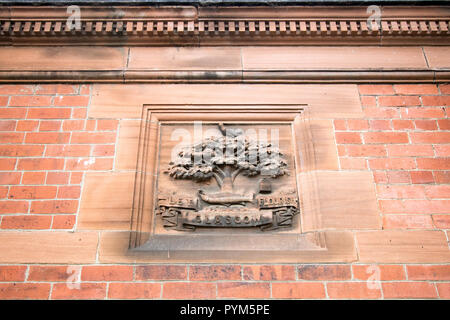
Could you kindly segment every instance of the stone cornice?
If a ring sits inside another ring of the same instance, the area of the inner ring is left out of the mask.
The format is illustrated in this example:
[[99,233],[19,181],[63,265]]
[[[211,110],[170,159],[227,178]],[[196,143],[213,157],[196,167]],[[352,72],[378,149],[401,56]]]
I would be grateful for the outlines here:
[[0,47],[0,82],[67,82],[152,83],[415,83],[429,82],[434,83],[450,81],[450,47],[372,47],[295,47],[251,46],[241,47],[121,47],[83,46]]
[[81,7],[81,29],[70,30],[67,24],[68,15],[66,7],[56,6],[31,7],[22,6],[18,7],[0,7],[0,45],[138,45],[160,46],[175,45],[240,45],[399,45],[450,45],[450,7],[381,7],[381,22],[379,27],[372,31],[367,20],[369,16],[365,7],[197,7],[184,6],[170,7],[104,7]]

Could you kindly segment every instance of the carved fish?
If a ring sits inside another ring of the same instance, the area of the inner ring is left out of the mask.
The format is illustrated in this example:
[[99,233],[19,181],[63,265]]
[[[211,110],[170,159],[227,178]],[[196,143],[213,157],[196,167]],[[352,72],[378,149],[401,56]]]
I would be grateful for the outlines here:
[[242,195],[233,194],[229,193],[225,193],[209,194],[210,195],[205,194],[203,190],[199,190],[199,195],[202,200],[209,203],[216,204],[230,204],[235,203],[252,202],[254,198],[254,194]]

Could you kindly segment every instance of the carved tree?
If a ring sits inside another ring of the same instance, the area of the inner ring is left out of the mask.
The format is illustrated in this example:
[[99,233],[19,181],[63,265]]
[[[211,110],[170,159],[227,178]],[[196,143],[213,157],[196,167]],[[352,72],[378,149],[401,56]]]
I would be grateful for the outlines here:
[[254,141],[245,136],[241,129],[226,129],[222,124],[218,124],[223,136],[207,138],[200,142],[186,147],[181,150],[174,161],[169,163],[169,167],[166,172],[172,177],[176,179],[191,179],[195,181],[204,181],[214,177],[221,189],[223,195],[232,193],[233,185],[234,181],[239,174],[249,176],[253,176],[264,173],[273,178],[287,174],[287,164],[283,159],[279,149],[268,143]]

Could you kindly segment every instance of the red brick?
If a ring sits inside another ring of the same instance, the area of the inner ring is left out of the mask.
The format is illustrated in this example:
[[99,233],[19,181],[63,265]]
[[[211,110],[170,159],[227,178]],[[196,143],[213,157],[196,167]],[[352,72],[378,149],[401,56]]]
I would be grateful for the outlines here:
[[27,112],[27,109],[25,108],[0,108],[0,118],[7,119],[20,119],[24,118]]
[[133,281],[133,266],[123,266],[117,265],[119,266],[84,266],[81,272],[81,281]]
[[0,214],[17,213],[27,213],[29,205],[27,201],[0,201]]
[[401,185],[403,186],[395,185],[377,185],[377,193],[379,198],[396,199],[400,199],[404,198],[409,199],[424,199],[425,197],[424,190],[423,186],[413,185]]
[[288,265],[252,265],[248,266],[243,266],[243,280],[262,280],[266,281],[279,280],[295,280],[295,270],[294,266]]
[[93,151],[92,155],[95,156],[114,156],[115,152],[115,145],[96,145],[93,147]]
[[19,184],[21,179],[21,173],[19,172],[0,172],[0,184],[3,185],[8,185]]
[[72,118],[74,119],[78,119],[82,118],[83,119],[87,117],[87,108],[74,108],[72,114]]
[[410,171],[411,180],[413,184],[423,184],[434,183],[434,180],[432,172],[428,171]]
[[217,292],[218,298],[228,298],[251,299],[261,299],[270,297],[270,284],[267,282],[262,283],[254,282],[219,282],[217,285]]
[[410,133],[411,141],[413,143],[450,143],[450,132],[412,132],[414,133]]
[[63,123],[63,131],[77,131],[84,130],[85,124],[85,120],[64,120]]
[[450,198],[450,185],[432,185],[428,186],[425,186],[425,193],[428,198],[433,199],[439,199]]
[[450,209],[450,200],[380,200],[379,202],[382,212],[387,213],[417,213],[421,214],[440,213],[449,213]]
[[9,171],[14,170],[16,162],[16,159],[12,159],[4,158],[2,159],[0,159],[0,170],[5,171]]
[[48,144],[61,144],[68,143],[70,138],[70,133],[48,132],[28,132],[26,135],[25,142],[27,143]]
[[437,124],[436,120],[416,120],[414,121],[415,123],[416,129],[421,130],[437,130]]
[[39,130],[42,131],[59,131],[61,127],[61,124],[62,122],[58,120],[44,120],[40,122]]
[[1,225],[1,229],[49,229],[53,219],[49,216],[47,216],[21,215],[23,216],[7,216],[3,217]]
[[450,94],[450,84],[439,84],[439,88],[441,93],[444,94]]
[[9,143],[22,143],[24,135],[24,133],[18,132],[0,132],[0,143],[4,144]]
[[74,227],[76,220],[76,216],[74,215],[54,215],[53,218],[52,229],[71,229]]
[[157,283],[110,283],[108,293],[108,298],[113,299],[153,299],[160,298],[161,292],[161,284]]
[[283,299],[318,299],[325,298],[325,289],[323,283],[311,282],[307,282],[305,283],[272,283],[272,298]]
[[55,198],[56,194],[57,188],[52,186],[11,186],[8,197],[10,199],[50,199]]
[[137,280],[187,280],[187,270],[186,266],[170,265],[147,265],[145,266],[136,266],[135,276]]
[[71,114],[71,110],[67,108],[29,108],[27,116],[27,119],[61,119],[70,118]]
[[76,85],[53,84],[43,84],[45,85],[40,84],[42,85],[37,85],[36,88],[35,94],[45,94],[50,95],[57,94],[76,94],[78,91],[78,86]]
[[411,120],[392,120],[392,122],[394,130],[402,130],[415,129],[414,122]]
[[397,108],[381,107],[365,107],[364,110],[365,116],[369,118],[386,118],[390,119],[399,118],[399,112]]
[[388,183],[388,180],[387,175],[385,171],[373,171],[374,182],[378,184],[384,183]]
[[439,295],[440,298],[443,299],[450,299],[450,283],[436,283],[437,288]]
[[416,159],[417,163],[417,167],[418,169],[427,170],[450,170],[450,158],[418,158]]
[[408,143],[409,141],[407,133],[403,132],[365,132],[367,133],[363,133],[365,143],[370,143],[374,144],[378,143],[385,144],[404,143]]
[[450,96],[422,96],[422,100],[423,106],[450,106]]
[[80,143],[97,144],[114,143],[116,139],[116,133],[114,132],[73,132],[72,135],[71,143]]
[[355,280],[361,280],[368,281],[366,280],[380,281],[401,280],[405,280],[405,274],[404,269],[402,265],[352,265],[353,272],[353,276]]
[[340,158],[340,165],[341,169],[347,170],[351,170],[366,169],[367,167],[367,163],[365,159],[355,158]]
[[90,154],[91,146],[89,145],[48,145],[46,151],[46,156],[69,157],[82,157],[89,156]]
[[450,229],[450,215],[432,215],[432,217],[434,224],[437,228],[444,229]]
[[95,120],[89,119],[91,120],[86,120],[86,124],[85,131],[95,131],[96,125],[96,120]]
[[12,96],[10,97],[9,106],[12,107],[36,107],[51,106],[52,102],[52,97],[50,96]]
[[406,84],[402,85],[394,85],[395,92],[398,94],[407,94],[405,95],[414,94],[425,94],[429,95],[434,94],[439,94],[437,87],[437,85],[433,84]]
[[43,283],[39,284],[35,283],[0,283],[0,300],[10,300],[41,299],[48,299],[50,291],[50,284]]
[[450,119],[439,119],[441,120],[437,120],[437,122],[439,126],[440,130],[450,130]]
[[346,120],[342,119],[337,119],[333,121],[334,123],[335,130],[341,130],[343,131],[347,130]]
[[111,170],[113,166],[113,158],[79,158],[77,159],[67,159],[66,164],[66,170],[72,171],[89,170]]
[[16,281],[20,282],[25,280],[25,275],[27,267],[25,266],[0,266],[0,282],[11,282]]
[[6,197],[8,193],[8,189],[10,189],[6,186],[0,186],[0,199],[2,199],[6,198]]
[[433,171],[433,175],[436,183],[439,184],[446,184],[450,183],[450,171]]
[[337,145],[337,148],[338,156],[343,157],[341,156],[346,156],[347,154],[346,149],[346,145]]
[[60,186],[58,189],[57,197],[61,199],[76,199],[80,197],[81,191],[81,187],[79,186]]
[[77,280],[79,279],[79,275],[81,271],[81,266],[73,267],[69,265],[61,266],[53,266],[39,265],[35,266],[31,265],[29,270],[28,281],[33,281],[40,282],[38,281],[50,282],[64,282],[69,281],[74,278]]
[[383,215],[383,229],[433,229],[433,223],[430,215]]
[[212,299],[216,298],[216,283],[209,283],[199,282],[195,283],[177,282],[165,282],[163,285],[163,289],[162,298],[165,299]]
[[359,85],[358,88],[361,95],[380,95],[384,94],[385,95],[394,94],[394,90],[392,86],[393,85],[381,85],[375,84],[377,85]]
[[62,170],[64,167],[64,159],[52,158],[28,158],[24,159],[19,159],[18,168],[20,170]]
[[53,287],[51,299],[104,299],[106,296],[106,283],[81,283],[79,289],[74,288],[70,289],[66,283],[56,283]]
[[450,157],[450,144],[448,145],[435,145],[434,147],[436,156],[439,157]]
[[391,127],[390,120],[370,120],[369,122],[369,126],[371,130],[391,130]]
[[369,127],[368,121],[367,120],[357,119],[350,119],[348,120],[347,121],[347,125],[349,130],[367,130]]
[[405,171],[387,171],[386,175],[387,175],[388,182],[393,184],[400,183],[410,183],[410,177],[409,172]]
[[241,280],[241,267],[236,265],[214,265],[212,266],[190,266],[189,271],[189,281],[206,281],[229,280]]
[[84,173],[82,172],[73,172],[71,173],[70,184],[81,184],[83,177]]
[[402,118],[406,119],[411,118],[409,119],[424,118],[443,118],[445,115],[444,110],[441,108],[433,108],[419,107],[417,108],[409,108],[403,109],[401,110],[401,114]]
[[49,201],[36,201],[32,202],[31,208],[30,212],[37,214],[46,214],[69,213],[76,213],[78,206],[78,200],[51,200]]
[[22,184],[29,185],[35,185],[44,184],[46,177],[46,172],[36,172],[32,171],[34,172],[24,172],[23,175],[22,180]]
[[69,106],[67,107],[87,106],[89,102],[89,96],[81,96],[77,95],[75,96],[59,96],[55,97],[54,104],[54,106]]
[[41,156],[43,153],[45,147],[42,145],[0,145],[0,156],[7,157],[22,157]]
[[80,95],[89,95],[90,93],[91,85],[81,85],[80,88]]
[[347,147],[346,145],[347,154],[348,156],[357,157],[379,157],[386,156],[386,150],[384,146],[372,145],[348,145]]
[[361,137],[360,133],[354,132],[337,132],[335,133],[336,141],[339,144],[360,143],[361,143]]
[[297,270],[298,272],[298,279],[307,280],[347,280],[351,279],[351,273],[349,265],[300,265]]
[[390,157],[405,157],[426,156],[432,156],[434,155],[434,151],[432,146],[430,145],[394,145],[390,146],[387,146],[388,150],[388,153]]
[[418,96],[379,96],[378,98],[378,102],[381,107],[391,106],[394,107],[417,106],[420,106],[421,104],[420,100]]
[[382,283],[384,298],[390,299],[411,298],[416,298],[420,299],[429,298],[436,298],[437,294],[435,289],[432,283],[422,282],[389,282],[387,283]]
[[9,98],[8,96],[0,96],[0,106],[5,107],[7,106]]
[[66,172],[48,172],[47,175],[46,184],[51,185],[56,184],[60,184],[60,185],[64,184],[68,184],[69,180],[69,177],[70,173]]
[[0,85],[0,94],[3,95],[21,95],[32,94],[33,92],[33,86],[31,85],[18,85],[9,84],[5,85]]
[[16,127],[16,120],[4,120],[0,121],[0,131],[14,131]]
[[446,280],[450,280],[450,265],[407,265],[408,280],[434,280],[439,281]]
[[381,298],[381,292],[380,288],[369,288],[369,282],[331,282],[327,284],[327,288],[328,296],[332,299],[377,299]]
[[39,124],[39,121],[35,120],[19,120],[17,124],[16,132],[17,131],[33,131],[37,129]]
[[397,170],[406,170],[415,169],[416,167],[416,163],[415,165],[414,159],[408,158],[389,158],[387,159],[381,158],[379,159],[369,159],[369,166],[371,169],[380,170],[390,170],[388,169]]

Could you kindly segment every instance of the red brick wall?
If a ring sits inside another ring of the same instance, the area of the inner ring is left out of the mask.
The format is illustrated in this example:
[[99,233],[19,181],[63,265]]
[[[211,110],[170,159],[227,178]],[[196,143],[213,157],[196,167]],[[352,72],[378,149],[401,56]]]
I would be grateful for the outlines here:
[[[305,298],[439,298],[450,299],[450,264],[361,264],[356,262],[352,264],[258,265],[203,265],[197,264],[179,265],[106,265],[0,264],[0,299],[13,298],[53,299],[84,298]],[[36,232],[60,229],[68,231],[77,230],[77,215],[85,171],[105,171],[113,169],[118,126],[117,119],[88,119],[87,114],[91,97],[91,85],[0,85],[0,232],[20,231]],[[379,209],[384,229],[413,229],[442,230],[449,237],[450,221],[450,123],[448,118],[450,99],[450,85],[360,85],[359,89],[365,120],[335,119],[334,124],[341,170],[371,170],[376,186]],[[81,287],[71,289],[66,285],[81,278]]]

